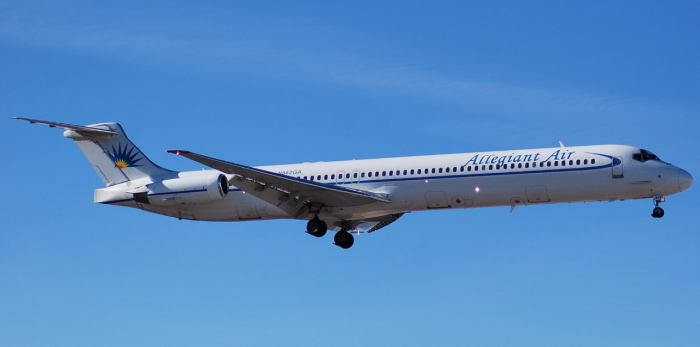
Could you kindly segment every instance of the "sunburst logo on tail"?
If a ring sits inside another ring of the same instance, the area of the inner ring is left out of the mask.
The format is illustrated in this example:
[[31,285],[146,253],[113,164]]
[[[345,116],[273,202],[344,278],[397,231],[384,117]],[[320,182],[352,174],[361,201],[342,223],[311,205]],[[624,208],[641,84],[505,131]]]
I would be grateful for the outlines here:
[[136,149],[132,146],[130,149],[127,143],[123,148],[120,142],[118,148],[112,147],[112,152],[108,153],[111,158],[115,164],[117,166],[121,169],[128,167],[135,167],[142,166],[136,164],[143,158],[136,158],[140,151],[133,151]]

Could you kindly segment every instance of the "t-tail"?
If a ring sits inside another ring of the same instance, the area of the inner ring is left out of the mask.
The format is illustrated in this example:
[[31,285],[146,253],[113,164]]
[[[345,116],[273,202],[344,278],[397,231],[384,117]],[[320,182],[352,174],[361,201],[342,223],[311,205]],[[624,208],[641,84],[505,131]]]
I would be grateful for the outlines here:
[[33,123],[42,124],[65,129],[64,136],[73,139],[107,187],[132,180],[163,175],[172,172],[155,164],[137,147],[129,140],[121,126],[117,123],[104,123],[82,126],[23,118],[13,118]]

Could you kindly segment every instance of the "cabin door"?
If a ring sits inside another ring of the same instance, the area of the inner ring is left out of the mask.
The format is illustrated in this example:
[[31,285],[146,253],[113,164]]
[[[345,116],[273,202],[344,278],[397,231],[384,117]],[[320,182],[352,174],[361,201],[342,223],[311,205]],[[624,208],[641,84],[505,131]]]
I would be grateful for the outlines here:
[[345,182],[345,178],[344,175],[345,175],[344,171],[340,170],[342,171],[337,171],[336,182],[338,184],[342,184]]
[[352,172],[351,179],[352,183],[359,183],[360,181],[360,170],[353,170]]
[[623,178],[623,170],[622,157],[615,157],[613,158],[612,167],[612,177],[615,178]]

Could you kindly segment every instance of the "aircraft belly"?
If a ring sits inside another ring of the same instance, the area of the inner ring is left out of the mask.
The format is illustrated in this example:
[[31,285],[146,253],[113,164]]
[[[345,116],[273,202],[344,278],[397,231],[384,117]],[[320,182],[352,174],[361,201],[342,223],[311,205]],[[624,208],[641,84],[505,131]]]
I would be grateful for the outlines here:
[[610,198],[640,198],[640,193],[628,187],[627,183],[620,179],[614,180],[608,175],[602,177],[603,172],[565,172],[567,173],[548,174],[488,176],[451,179],[434,179],[423,183],[420,189],[415,189],[414,200],[412,210],[424,210],[438,208],[458,208],[504,206],[527,204],[569,202],[606,200]]

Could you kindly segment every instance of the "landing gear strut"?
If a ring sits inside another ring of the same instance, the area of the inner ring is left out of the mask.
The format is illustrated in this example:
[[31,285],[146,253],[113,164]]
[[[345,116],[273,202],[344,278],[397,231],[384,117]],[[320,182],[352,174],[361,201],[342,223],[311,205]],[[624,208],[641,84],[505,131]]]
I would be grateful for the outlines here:
[[321,237],[325,235],[327,231],[327,224],[323,221],[318,218],[318,216],[315,216],[314,218],[310,220],[307,224],[307,233],[316,237]]
[[353,235],[348,232],[347,232],[344,227],[342,230],[337,232],[335,235],[334,240],[334,244],[344,249],[347,249],[351,247],[354,243],[354,239]]
[[659,203],[666,201],[664,200],[666,199],[662,196],[658,195],[653,197],[655,205],[655,207],[651,215],[654,218],[660,218],[664,216],[664,211],[663,209],[659,207]]

